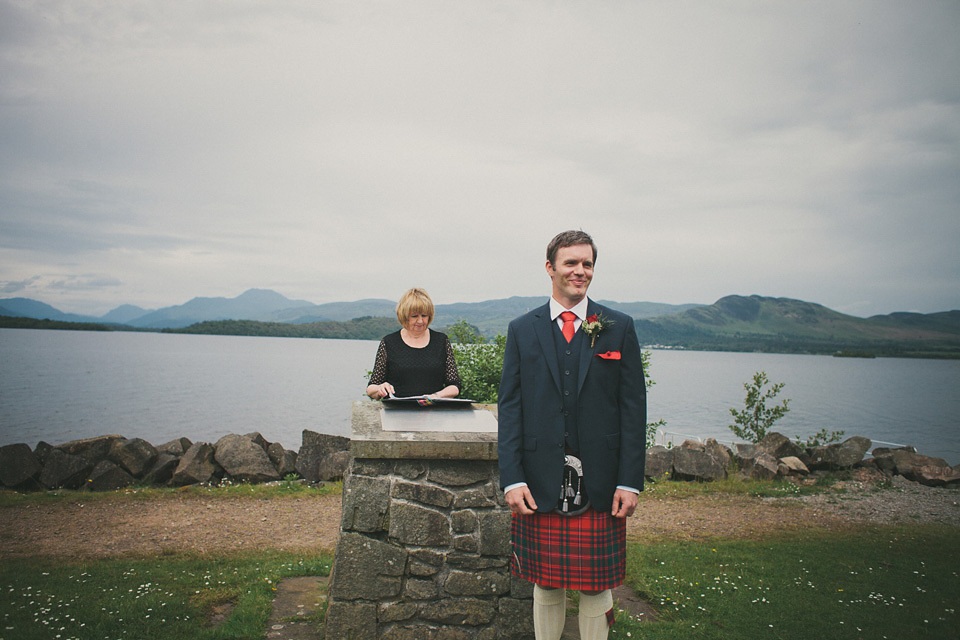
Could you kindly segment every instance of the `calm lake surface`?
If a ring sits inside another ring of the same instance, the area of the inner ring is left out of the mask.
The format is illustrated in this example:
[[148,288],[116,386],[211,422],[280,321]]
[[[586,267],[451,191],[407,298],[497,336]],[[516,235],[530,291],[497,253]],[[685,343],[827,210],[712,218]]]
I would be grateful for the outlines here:
[[[267,440],[297,450],[303,429],[349,436],[351,404],[363,398],[367,370],[373,367],[377,341],[268,338],[146,333],[57,331],[0,329],[0,445],[22,442],[34,447],[40,440],[53,444],[111,433],[161,444],[181,436],[210,443],[229,433],[261,432]],[[766,371],[771,381],[787,383],[780,397],[789,398],[791,411],[774,428],[789,437],[811,435],[824,428],[872,438],[876,442],[913,445],[922,453],[943,457],[951,464],[960,463],[960,361],[893,359],[852,359],[817,356],[754,354],[653,350],[650,373],[655,382],[649,397],[649,419],[666,419],[665,436],[678,443],[688,436],[713,437],[728,445],[734,441],[728,408],[743,408],[744,385],[756,371]]]

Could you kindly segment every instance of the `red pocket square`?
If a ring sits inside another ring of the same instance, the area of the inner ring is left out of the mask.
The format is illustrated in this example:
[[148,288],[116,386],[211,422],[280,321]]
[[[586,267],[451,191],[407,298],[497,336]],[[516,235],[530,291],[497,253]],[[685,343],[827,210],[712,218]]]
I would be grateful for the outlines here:
[[607,351],[609,352],[595,354],[600,358],[608,360],[621,360],[621,353],[618,351]]

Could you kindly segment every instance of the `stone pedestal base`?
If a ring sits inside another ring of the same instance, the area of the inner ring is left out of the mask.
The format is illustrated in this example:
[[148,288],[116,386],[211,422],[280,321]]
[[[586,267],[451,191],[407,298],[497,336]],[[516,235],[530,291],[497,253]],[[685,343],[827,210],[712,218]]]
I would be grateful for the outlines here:
[[[330,584],[326,639],[453,640],[488,640],[532,637],[532,585],[510,576],[510,515],[498,487],[495,433],[459,433],[438,432],[388,433],[377,429],[380,407],[374,402],[358,402],[354,407],[351,465],[344,479],[341,531]],[[436,419],[442,422],[443,412],[436,412]]]

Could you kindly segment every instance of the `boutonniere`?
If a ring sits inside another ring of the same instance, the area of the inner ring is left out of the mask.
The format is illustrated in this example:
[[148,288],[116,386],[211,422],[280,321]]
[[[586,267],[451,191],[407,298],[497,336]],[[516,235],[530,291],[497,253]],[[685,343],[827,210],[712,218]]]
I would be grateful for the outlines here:
[[591,338],[590,344],[592,349],[599,333],[609,326],[614,324],[614,322],[598,314],[592,314],[586,318],[586,319],[581,325],[582,330]]

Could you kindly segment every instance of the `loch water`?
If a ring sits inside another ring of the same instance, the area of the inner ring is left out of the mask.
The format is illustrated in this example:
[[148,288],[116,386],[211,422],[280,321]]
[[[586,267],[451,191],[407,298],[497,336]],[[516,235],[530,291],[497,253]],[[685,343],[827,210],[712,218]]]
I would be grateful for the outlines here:
[[[34,447],[40,441],[56,444],[76,439],[114,433],[161,444],[177,437],[214,442],[225,434],[258,431],[268,440],[297,450],[303,430],[349,436],[351,403],[363,399],[367,371],[373,367],[377,341],[247,337],[129,332],[94,332],[0,329],[0,445],[22,442]],[[806,438],[823,428],[871,438],[879,445],[913,445],[922,453],[944,458],[951,464],[960,463],[960,361],[948,360],[834,358],[826,356],[652,350],[650,374],[655,383],[649,393],[649,418],[667,420],[660,441],[713,437],[726,444],[734,443],[729,408],[743,408],[744,386],[757,371],[766,371],[771,381],[786,383],[780,398],[790,398],[790,411],[774,428],[789,437]]]

